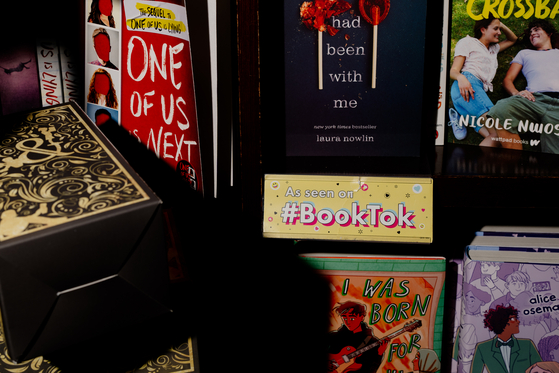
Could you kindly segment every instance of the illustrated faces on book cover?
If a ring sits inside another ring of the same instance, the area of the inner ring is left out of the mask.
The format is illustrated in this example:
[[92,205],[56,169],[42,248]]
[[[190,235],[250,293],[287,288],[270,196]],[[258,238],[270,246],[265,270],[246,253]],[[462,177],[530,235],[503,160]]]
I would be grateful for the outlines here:
[[[541,364],[536,364],[527,372],[532,373],[559,373],[559,366],[548,366],[542,367],[538,366]],[[550,362],[545,362],[548,363]],[[551,369],[546,369],[549,368]]]
[[521,331],[519,330],[520,324],[520,322],[517,316],[513,315],[510,315],[512,316],[509,316],[509,320],[505,327],[505,329],[503,332],[504,334],[509,335],[517,334]]
[[485,305],[491,301],[491,294],[488,293],[476,287],[469,284],[464,285],[465,294],[464,299],[465,309],[467,314],[474,315],[481,313],[481,306]]
[[360,303],[349,301],[342,304],[338,307],[334,308],[340,317],[344,325],[351,331],[355,332],[359,332],[361,323],[364,319],[366,315],[366,306]]
[[360,327],[361,323],[364,319],[364,315],[359,315],[352,312],[347,312],[349,313],[342,314],[341,317],[343,321],[345,326],[351,331],[354,331]]

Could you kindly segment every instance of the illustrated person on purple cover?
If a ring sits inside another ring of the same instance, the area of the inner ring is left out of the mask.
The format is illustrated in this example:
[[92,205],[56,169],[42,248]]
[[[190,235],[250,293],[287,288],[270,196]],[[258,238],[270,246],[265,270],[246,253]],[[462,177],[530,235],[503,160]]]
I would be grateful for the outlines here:
[[[505,50],[515,44],[517,37],[508,27],[490,13],[488,18],[477,21],[474,26],[474,37],[467,36],[459,40],[456,45],[454,59],[450,71],[450,77],[454,82],[451,87],[451,97],[455,108],[449,109],[450,124],[452,126],[455,137],[459,140],[463,140],[467,134],[467,127],[459,125],[458,114],[464,116],[483,117],[479,124],[482,124],[486,113],[493,105],[486,92],[493,90],[492,82],[498,67],[497,54]],[[474,129],[485,138],[479,145],[484,146],[499,146],[499,143],[493,140],[496,134],[495,129],[489,129],[480,125]],[[505,36],[506,40],[498,41],[502,32]]]
[[540,362],[533,364],[528,370],[527,368],[526,373],[559,373],[559,363],[558,363],[554,361],[542,361],[544,362]]
[[470,284],[464,284],[464,311],[467,316],[468,314],[468,322],[474,325],[478,342],[491,337],[491,335],[486,328],[483,327],[483,322],[482,307],[490,303],[491,299],[491,295],[485,291],[478,288]]
[[[503,146],[521,150],[522,144],[518,129],[520,121],[539,124],[546,127],[542,132],[540,136],[542,152],[559,154],[559,48],[559,37],[555,28],[550,22],[544,19],[536,19],[530,23],[524,33],[524,40],[529,48],[522,50],[515,56],[503,81],[504,88],[512,97],[500,100],[489,110],[488,117],[498,120],[502,127],[506,120],[510,121],[510,129],[498,130],[498,135],[502,138],[511,140],[503,143]],[[516,87],[515,82],[520,75],[525,76],[527,83],[527,87]]]
[[477,343],[476,329],[474,325],[470,324],[462,324],[460,327],[453,351],[453,357],[457,362],[457,373],[469,373],[471,364]]
[[102,25],[115,28],[115,22],[113,14],[112,16],[113,9],[113,5],[112,0],[92,0],[91,5],[90,12],[88,16],[88,22]]
[[514,335],[519,333],[519,329],[518,310],[511,306],[506,307],[498,305],[495,309],[490,309],[485,313],[484,326],[495,333],[495,338],[478,343],[475,350],[471,366],[471,373],[479,373],[483,372],[485,366],[490,373],[524,373],[534,364],[542,360],[533,342],[529,339],[517,339]]
[[554,361],[559,363],[559,336],[555,335],[551,335],[541,339],[538,344],[538,350],[541,356],[544,361]]
[[507,276],[505,280],[505,286],[507,290],[506,294],[501,297],[497,299],[491,304],[491,308],[494,308],[498,305],[506,306],[510,305],[512,300],[525,291],[530,288],[530,278],[528,274],[522,271],[515,271]]
[[[507,291],[504,280],[498,276],[502,267],[507,265],[505,263],[486,261],[481,261],[479,264],[481,272],[479,278],[470,281],[470,284],[478,288],[487,292],[491,295],[491,301],[502,297]],[[490,307],[490,302],[486,302],[486,306],[482,308],[482,311],[486,311]]]
[[[343,324],[339,329],[330,333],[328,339],[328,353],[331,355],[339,355],[347,347],[351,347],[357,350],[380,340],[374,336],[374,331],[364,321],[367,311],[367,305],[352,301],[347,301],[333,309],[341,317]],[[374,347],[358,356],[346,369],[356,372],[376,372],[380,365],[383,359],[383,355],[389,342],[388,340],[383,340],[378,346]],[[328,371],[334,371],[337,367],[333,365],[329,358]],[[359,370],[354,368],[359,366]]]
[[541,307],[540,312],[529,312],[535,307],[534,300],[537,294],[533,294],[529,291],[525,291],[516,296],[509,304],[519,310],[520,331],[517,335],[518,338],[526,338],[532,340],[536,346],[545,334],[549,331],[548,326],[545,322],[546,317],[548,318],[551,309],[553,305],[548,302],[540,302],[537,306]]
[[111,46],[111,42],[110,37],[107,31],[103,28],[99,28],[94,30],[92,34],[93,46],[98,58],[90,63],[91,64],[117,70],[119,69],[110,61]]

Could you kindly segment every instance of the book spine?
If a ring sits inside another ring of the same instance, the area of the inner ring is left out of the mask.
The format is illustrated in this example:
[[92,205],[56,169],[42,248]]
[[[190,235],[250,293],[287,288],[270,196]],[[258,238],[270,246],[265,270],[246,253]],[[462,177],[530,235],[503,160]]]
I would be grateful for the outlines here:
[[64,102],[62,87],[61,71],[60,64],[59,48],[56,42],[51,40],[38,40],[36,45],[37,49],[37,59],[42,106],[45,107],[60,104]]
[[444,312],[445,317],[444,340],[447,344],[447,351],[446,355],[451,357],[442,361],[443,365],[441,371],[447,371],[451,373],[458,373],[458,332],[460,328],[460,323],[462,304],[463,261],[462,259],[453,259],[448,261],[446,279],[445,291],[450,300],[448,302],[449,308]]
[[447,104],[446,106],[447,87],[448,65],[448,47],[449,37],[448,33],[449,19],[449,6],[450,0],[445,0],[443,8],[443,27],[442,32],[441,55],[440,78],[438,103],[436,137],[435,145],[444,145],[445,133],[445,127],[446,112]]
[[74,51],[62,43],[59,48],[60,50],[60,60],[61,74],[63,97],[64,102],[75,101],[80,105],[82,102],[82,87],[77,69],[76,57]]
[[462,264],[462,283],[460,289],[460,300],[456,305],[460,308],[456,310],[459,316],[459,325],[456,332],[455,341],[457,348],[453,349],[453,359],[455,360],[456,368],[453,372],[469,372],[471,364],[474,349],[477,342],[476,329],[475,324],[468,324],[468,317],[464,311],[465,303],[465,296],[468,291],[464,289],[471,277],[472,273],[472,263],[473,263],[467,254],[467,248],[466,250]]

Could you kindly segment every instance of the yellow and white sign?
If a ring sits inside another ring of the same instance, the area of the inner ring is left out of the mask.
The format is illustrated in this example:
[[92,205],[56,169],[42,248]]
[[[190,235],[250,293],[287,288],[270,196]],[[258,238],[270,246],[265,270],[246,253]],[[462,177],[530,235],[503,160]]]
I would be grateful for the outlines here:
[[433,220],[433,180],[429,178],[336,176],[297,175],[265,175],[263,229],[264,237],[273,238],[386,241],[391,242],[409,242],[428,243],[432,242]]

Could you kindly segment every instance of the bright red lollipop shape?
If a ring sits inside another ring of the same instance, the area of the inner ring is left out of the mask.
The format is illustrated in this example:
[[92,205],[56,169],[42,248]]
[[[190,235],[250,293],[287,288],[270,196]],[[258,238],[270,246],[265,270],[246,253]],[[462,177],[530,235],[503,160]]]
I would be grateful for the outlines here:
[[310,29],[314,29],[318,30],[318,75],[319,89],[323,90],[323,72],[322,41],[322,33],[325,31],[332,36],[336,34],[339,30],[331,26],[326,24],[326,20],[333,16],[339,15],[350,9],[351,5],[345,0],[318,0],[314,1],[305,1],[300,7],[300,15],[303,23]]
[[371,8],[376,5],[379,9],[379,21],[377,25],[385,19],[389,11],[390,7],[390,0],[359,0],[359,8],[362,15],[367,22],[374,25],[374,21],[373,21]]
[[376,76],[377,54],[378,25],[385,19],[389,11],[390,4],[389,0],[360,0],[359,5],[360,11],[365,20],[373,25],[373,45],[372,68],[372,88],[376,88]]

